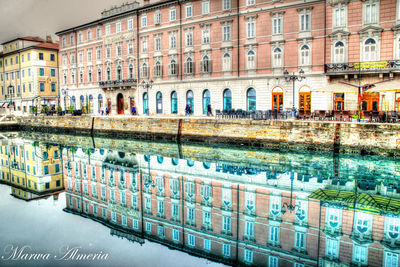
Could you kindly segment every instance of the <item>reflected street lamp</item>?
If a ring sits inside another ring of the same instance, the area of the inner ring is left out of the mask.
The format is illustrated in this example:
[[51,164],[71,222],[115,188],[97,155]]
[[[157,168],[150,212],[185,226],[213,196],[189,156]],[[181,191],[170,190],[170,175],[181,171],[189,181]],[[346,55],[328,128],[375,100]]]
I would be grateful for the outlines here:
[[147,90],[147,107],[146,112],[149,117],[149,100],[150,102],[149,93],[149,89],[151,89],[153,84],[153,80],[147,81],[147,83],[144,79],[141,84],[143,88]]
[[15,107],[12,100],[14,90],[14,86],[10,84],[7,88],[8,88],[8,90],[10,97],[10,105],[12,105],[15,112]]
[[306,78],[304,76],[304,72],[301,68],[298,75],[295,75],[295,73],[291,74],[286,70],[284,71],[284,75],[286,82],[288,82],[292,81],[293,83],[293,101],[292,114],[292,118],[295,119],[296,117],[295,98],[295,82],[297,81],[301,82],[301,81]]
[[291,212],[300,208],[298,205],[294,205],[292,201],[293,189],[294,174],[295,173],[291,172],[290,181],[291,179],[291,189],[290,198],[290,202],[289,204],[285,202],[285,204],[284,202],[281,209],[281,213],[284,215],[286,213],[286,209],[287,209]]

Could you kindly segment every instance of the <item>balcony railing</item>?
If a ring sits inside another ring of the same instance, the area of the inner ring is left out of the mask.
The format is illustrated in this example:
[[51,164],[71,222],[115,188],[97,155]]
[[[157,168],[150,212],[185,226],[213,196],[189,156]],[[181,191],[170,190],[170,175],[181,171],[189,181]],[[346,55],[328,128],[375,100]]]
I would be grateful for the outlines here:
[[325,64],[325,72],[328,74],[351,73],[368,72],[386,72],[398,70],[400,71],[400,60],[387,60],[385,61],[361,62],[355,62],[337,63]]
[[117,88],[122,87],[120,88],[126,87],[130,87],[134,86],[134,88],[137,84],[137,80],[135,79],[122,79],[124,80],[119,80],[101,81],[99,82],[99,86],[104,89],[107,88]]

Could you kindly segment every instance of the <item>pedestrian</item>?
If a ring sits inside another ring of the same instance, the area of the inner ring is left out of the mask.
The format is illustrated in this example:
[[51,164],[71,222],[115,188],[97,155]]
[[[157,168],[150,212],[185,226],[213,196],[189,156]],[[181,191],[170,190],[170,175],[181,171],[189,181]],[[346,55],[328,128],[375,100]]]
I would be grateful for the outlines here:
[[193,106],[189,105],[189,115],[193,114],[192,113],[192,107]]
[[136,115],[136,111],[135,106],[132,106],[132,115]]
[[188,103],[185,108],[185,116],[189,115],[190,113],[190,107]]
[[211,103],[208,103],[207,106],[207,116],[213,116],[212,111]]
[[109,110],[107,106],[106,109],[106,115],[109,115]]

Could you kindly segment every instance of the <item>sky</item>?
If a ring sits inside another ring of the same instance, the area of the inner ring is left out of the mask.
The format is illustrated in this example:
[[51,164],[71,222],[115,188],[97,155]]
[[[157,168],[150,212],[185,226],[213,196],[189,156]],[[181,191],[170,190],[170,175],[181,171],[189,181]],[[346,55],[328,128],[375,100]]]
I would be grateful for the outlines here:
[[89,22],[101,18],[101,11],[108,9],[112,6],[120,5],[127,2],[133,2],[133,0],[42,0],[0,0],[0,43],[20,37],[27,36],[38,36],[44,38],[48,35],[52,34],[53,40],[57,39],[55,32]]

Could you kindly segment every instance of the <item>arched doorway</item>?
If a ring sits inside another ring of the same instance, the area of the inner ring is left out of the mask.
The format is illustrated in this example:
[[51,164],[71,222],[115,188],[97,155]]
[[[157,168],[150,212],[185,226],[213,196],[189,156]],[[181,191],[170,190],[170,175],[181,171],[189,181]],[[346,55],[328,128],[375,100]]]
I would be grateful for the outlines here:
[[310,111],[311,109],[311,91],[309,87],[307,86],[302,86],[299,90],[299,110],[304,111]]
[[178,110],[178,100],[176,91],[173,91],[171,94],[171,114],[177,114]]
[[101,111],[103,103],[103,98],[102,94],[99,94],[98,97],[98,113],[101,114]]
[[231,110],[232,108],[232,94],[230,89],[228,88],[226,88],[223,93],[223,110]]
[[163,110],[162,103],[162,94],[161,92],[157,92],[156,97],[156,113],[158,114],[162,114]]
[[209,104],[211,100],[210,99],[210,91],[207,89],[206,88],[203,92],[203,114],[207,114],[207,110],[208,104]]
[[252,87],[248,89],[247,94],[247,111],[255,111],[256,109],[256,90]]
[[186,102],[188,106],[189,104],[190,110],[190,114],[193,114],[194,110],[194,95],[192,90],[188,90],[190,91],[187,91],[186,98]]
[[117,96],[117,112],[119,115],[124,114],[124,98],[122,94],[123,93],[119,93]]
[[275,87],[272,92],[272,109],[275,109],[279,111],[279,110],[283,110],[283,89],[279,87]]

